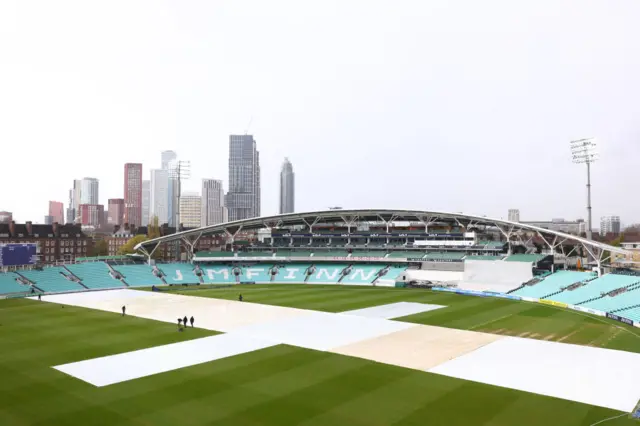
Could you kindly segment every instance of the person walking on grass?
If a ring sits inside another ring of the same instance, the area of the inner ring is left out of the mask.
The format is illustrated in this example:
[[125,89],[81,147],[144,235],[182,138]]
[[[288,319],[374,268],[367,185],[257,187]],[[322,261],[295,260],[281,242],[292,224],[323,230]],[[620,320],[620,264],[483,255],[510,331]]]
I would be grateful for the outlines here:
[[184,328],[185,327],[189,326],[188,325],[188,319],[186,315],[185,315],[183,319]]
[[180,331],[182,323],[182,318],[178,318],[178,328]]
[[125,316],[126,310],[126,308],[123,304],[122,309],[122,316]]
[[243,301],[243,297],[241,293],[239,296],[239,301],[242,302]]
[[193,329],[194,323],[194,318],[192,315],[190,319],[191,326]]
[[41,294],[38,294],[38,300],[41,301]]

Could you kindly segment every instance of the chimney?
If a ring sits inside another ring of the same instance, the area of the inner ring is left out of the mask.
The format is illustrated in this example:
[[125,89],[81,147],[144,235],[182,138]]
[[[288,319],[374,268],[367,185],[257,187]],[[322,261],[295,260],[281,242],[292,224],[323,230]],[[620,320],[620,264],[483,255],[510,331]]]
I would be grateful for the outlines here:
[[54,222],[52,225],[52,231],[55,237],[59,236],[59,224],[58,222]]
[[27,221],[26,223],[27,235],[31,236],[33,235],[32,228],[32,223],[31,221]]
[[12,220],[9,224],[9,232],[11,237],[15,237],[15,221]]

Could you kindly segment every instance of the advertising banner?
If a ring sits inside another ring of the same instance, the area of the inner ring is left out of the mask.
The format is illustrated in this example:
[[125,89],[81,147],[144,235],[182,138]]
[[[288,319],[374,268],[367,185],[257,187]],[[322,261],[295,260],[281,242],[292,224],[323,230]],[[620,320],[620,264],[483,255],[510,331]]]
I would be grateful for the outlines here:
[[536,304],[539,300],[538,298],[534,298],[526,296],[521,296],[521,300],[527,301],[530,302],[536,302]]
[[573,305],[566,306],[570,309],[595,315],[600,316],[607,316],[604,312],[581,306]]
[[487,294],[493,297],[501,298],[511,300],[515,300],[519,301],[522,300],[520,296],[517,296],[508,294],[492,292],[484,292]]
[[452,288],[436,287],[432,287],[432,290],[436,291],[449,292],[454,293],[458,290],[454,288]]
[[634,322],[631,320],[627,318],[619,316],[615,314],[610,313],[606,313],[606,317],[632,326],[634,325]]
[[551,300],[544,299],[540,299],[538,302],[542,304],[544,304],[559,307],[563,308],[567,308],[568,306],[568,304]]

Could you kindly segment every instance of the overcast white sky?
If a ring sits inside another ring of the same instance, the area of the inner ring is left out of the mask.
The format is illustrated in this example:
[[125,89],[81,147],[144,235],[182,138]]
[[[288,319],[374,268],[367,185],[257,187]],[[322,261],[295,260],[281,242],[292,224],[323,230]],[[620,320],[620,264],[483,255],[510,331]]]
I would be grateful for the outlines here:
[[585,168],[571,164],[568,140],[596,135],[602,157],[593,170],[595,228],[601,215],[619,214],[626,223],[640,221],[637,189],[640,154],[640,1],[634,0],[599,0],[317,1],[241,0],[219,1],[0,1],[0,172],[4,183],[0,192],[0,210],[14,211],[15,220],[42,222],[50,199],[67,202],[73,178],[94,177],[100,179],[100,201],[123,196],[123,163],[142,161],[146,180],[150,169],[159,167],[161,150],[172,149],[193,165],[192,178],[185,189],[198,190],[202,177],[227,180],[228,134],[244,132],[249,120],[261,154],[263,215],[277,213],[279,168],[285,155],[291,159],[296,173],[296,211],[307,211],[338,205],[348,208],[373,207],[447,210],[504,217],[508,208],[520,208],[522,220],[585,217]]

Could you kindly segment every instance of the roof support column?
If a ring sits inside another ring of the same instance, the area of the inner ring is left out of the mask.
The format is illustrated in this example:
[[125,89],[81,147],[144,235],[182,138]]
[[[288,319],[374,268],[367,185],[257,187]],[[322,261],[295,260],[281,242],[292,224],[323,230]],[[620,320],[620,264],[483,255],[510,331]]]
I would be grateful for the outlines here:
[[421,222],[425,227],[425,233],[428,233],[428,229],[430,224],[435,223],[438,218],[434,216],[416,216],[416,217],[420,223]]
[[225,228],[224,231],[227,237],[228,241],[230,241],[233,245],[235,241],[235,238],[240,231],[241,231],[243,227],[244,226],[240,225],[237,230],[233,233],[229,232],[228,228]]
[[385,224],[386,228],[386,232],[389,233],[389,227],[392,222],[400,216],[395,214],[394,214],[390,217],[389,221],[385,220],[381,215],[377,214],[376,216]]
[[[355,224],[356,224],[359,217],[360,216],[340,216],[343,221],[344,221],[348,228],[348,233],[351,234],[351,227]],[[350,240],[350,234],[349,236],[349,242]]]
[[194,250],[200,238],[201,238],[203,234],[201,231],[196,237],[192,239],[188,237],[185,236],[181,237],[181,240],[187,248],[187,257],[189,261],[189,262],[193,262],[194,254]]
[[513,233],[515,227],[513,225],[509,227],[506,231],[502,228],[503,227],[494,222],[494,226],[499,229],[500,232],[507,238],[508,248],[508,255],[512,255],[512,248],[511,237]]
[[309,230],[312,234],[313,232],[313,226],[318,223],[321,219],[320,217],[315,217],[315,218],[312,223],[310,223],[304,218],[302,218],[302,220],[309,228]]

